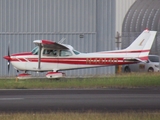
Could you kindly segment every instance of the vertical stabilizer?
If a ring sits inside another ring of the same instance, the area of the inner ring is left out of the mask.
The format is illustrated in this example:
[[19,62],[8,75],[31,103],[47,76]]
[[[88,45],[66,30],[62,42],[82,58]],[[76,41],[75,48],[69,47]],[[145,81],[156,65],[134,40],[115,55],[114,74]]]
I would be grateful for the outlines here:
[[[149,53],[151,48],[156,35],[157,31],[154,31],[144,30],[136,39],[130,46],[123,50],[128,51],[127,53],[127,57],[135,57],[140,58],[147,57]],[[131,54],[132,53],[134,54]]]

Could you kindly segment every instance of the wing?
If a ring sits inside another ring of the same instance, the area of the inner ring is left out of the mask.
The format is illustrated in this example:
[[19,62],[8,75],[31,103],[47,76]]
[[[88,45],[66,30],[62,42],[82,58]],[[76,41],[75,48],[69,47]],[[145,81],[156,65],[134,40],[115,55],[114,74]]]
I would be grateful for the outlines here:
[[40,46],[41,44],[42,47],[49,48],[62,49],[70,49],[68,47],[59,43],[48,40],[35,40],[33,41],[36,45]]

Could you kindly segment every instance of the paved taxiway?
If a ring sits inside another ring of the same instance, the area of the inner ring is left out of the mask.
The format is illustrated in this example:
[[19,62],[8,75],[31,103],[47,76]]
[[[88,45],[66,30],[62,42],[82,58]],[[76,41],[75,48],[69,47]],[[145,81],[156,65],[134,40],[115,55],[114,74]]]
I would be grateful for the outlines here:
[[6,112],[27,111],[41,111],[45,112],[50,111],[55,111],[59,110],[68,111],[74,111],[72,110],[79,111],[91,110],[100,111],[112,111],[133,110],[160,110],[160,88],[139,88],[137,89],[80,89],[76,89],[54,90],[0,90],[0,112]]

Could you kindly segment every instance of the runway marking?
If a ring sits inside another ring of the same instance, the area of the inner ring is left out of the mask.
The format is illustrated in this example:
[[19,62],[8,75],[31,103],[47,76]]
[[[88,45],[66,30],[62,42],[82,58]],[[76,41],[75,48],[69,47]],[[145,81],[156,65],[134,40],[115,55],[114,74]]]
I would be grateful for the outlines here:
[[1,101],[8,100],[21,100],[25,98],[0,98]]

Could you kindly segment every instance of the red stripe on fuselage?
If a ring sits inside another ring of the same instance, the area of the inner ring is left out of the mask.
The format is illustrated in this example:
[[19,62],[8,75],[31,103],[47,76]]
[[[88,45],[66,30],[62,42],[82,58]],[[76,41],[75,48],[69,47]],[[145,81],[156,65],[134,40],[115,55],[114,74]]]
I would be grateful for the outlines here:
[[[134,63],[132,62],[125,62],[124,63],[123,58],[41,58],[41,63],[53,63],[66,64],[70,64],[85,65],[112,65],[125,64]],[[38,62],[38,58],[17,58],[19,59],[15,58],[11,58],[11,61],[13,61],[28,62],[24,59],[26,59],[29,61],[30,62]]]
[[13,54],[10,56],[21,56],[28,55],[32,55],[32,52],[22,52],[24,53],[19,53]]

